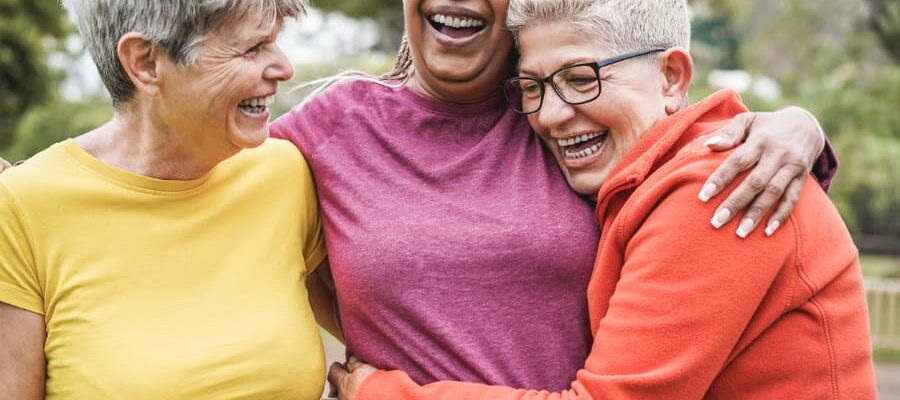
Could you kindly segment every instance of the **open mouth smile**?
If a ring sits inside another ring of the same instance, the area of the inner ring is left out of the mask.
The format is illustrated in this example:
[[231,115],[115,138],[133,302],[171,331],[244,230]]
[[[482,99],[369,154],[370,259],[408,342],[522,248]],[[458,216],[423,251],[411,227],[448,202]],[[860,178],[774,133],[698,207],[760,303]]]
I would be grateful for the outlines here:
[[254,116],[262,115],[267,113],[270,105],[274,103],[275,95],[265,96],[246,99],[240,102],[238,106],[243,112],[249,115]]
[[574,161],[588,158],[596,154],[601,153],[609,135],[609,131],[588,133],[578,136],[565,139],[558,139],[557,142],[564,157],[568,160]]
[[438,13],[428,17],[428,22],[437,32],[454,39],[462,39],[474,36],[483,30],[487,23],[482,19],[465,16],[442,14]]

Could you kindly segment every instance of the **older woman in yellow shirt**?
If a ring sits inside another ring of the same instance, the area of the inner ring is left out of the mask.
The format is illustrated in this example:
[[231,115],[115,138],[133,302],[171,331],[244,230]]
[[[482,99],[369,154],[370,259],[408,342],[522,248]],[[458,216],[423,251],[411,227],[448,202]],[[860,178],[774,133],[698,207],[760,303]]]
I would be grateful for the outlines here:
[[111,95],[115,108],[112,120],[94,131],[53,146],[0,177],[0,399],[204,399],[271,398],[318,399],[324,382],[324,356],[303,280],[326,256],[311,176],[303,158],[290,143],[267,139],[268,106],[280,82],[292,77],[292,67],[275,42],[283,20],[304,13],[303,0],[235,1],[71,0],[66,3]]

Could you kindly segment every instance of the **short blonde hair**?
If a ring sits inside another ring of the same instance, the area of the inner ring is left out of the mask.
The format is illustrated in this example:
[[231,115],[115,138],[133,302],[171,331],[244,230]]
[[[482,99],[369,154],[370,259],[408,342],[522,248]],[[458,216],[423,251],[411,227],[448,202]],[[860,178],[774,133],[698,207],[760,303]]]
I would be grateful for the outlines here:
[[510,0],[507,21],[508,28],[518,38],[518,32],[527,27],[541,22],[562,22],[611,47],[613,51],[620,53],[642,49],[681,47],[688,50],[690,45],[691,31],[689,12],[686,0]]

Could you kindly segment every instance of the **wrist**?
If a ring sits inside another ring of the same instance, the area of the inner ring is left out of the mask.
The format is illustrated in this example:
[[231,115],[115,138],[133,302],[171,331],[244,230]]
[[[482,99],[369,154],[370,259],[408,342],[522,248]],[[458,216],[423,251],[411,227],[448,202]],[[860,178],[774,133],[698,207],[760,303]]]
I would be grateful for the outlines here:
[[819,140],[820,145],[817,152],[817,156],[821,154],[825,147],[827,140],[824,130],[816,117],[812,113],[805,109],[801,107],[795,106],[787,106],[781,110],[787,110],[791,109],[799,112],[807,118],[814,126],[819,136],[820,142]]

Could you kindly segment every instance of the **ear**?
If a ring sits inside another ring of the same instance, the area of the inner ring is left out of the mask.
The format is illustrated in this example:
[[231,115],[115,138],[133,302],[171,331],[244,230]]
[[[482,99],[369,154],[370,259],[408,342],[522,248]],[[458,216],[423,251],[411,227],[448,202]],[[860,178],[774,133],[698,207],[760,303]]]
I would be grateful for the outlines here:
[[151,95],[155,95],[159,90],[158,73],[160,48],[140,34],[135,32],[130,32],[121,37],[117,46],[117,55],[124,70],[130,78],[137,91]]
[[693,61],[688,51],[679,47],[668,49],[660,57],[660,66],[665,79],[662,89],[662,93],[665,99],[666,114],[670,115],[684,108],[686,102],[688,90],[692,82],[693,70]]

